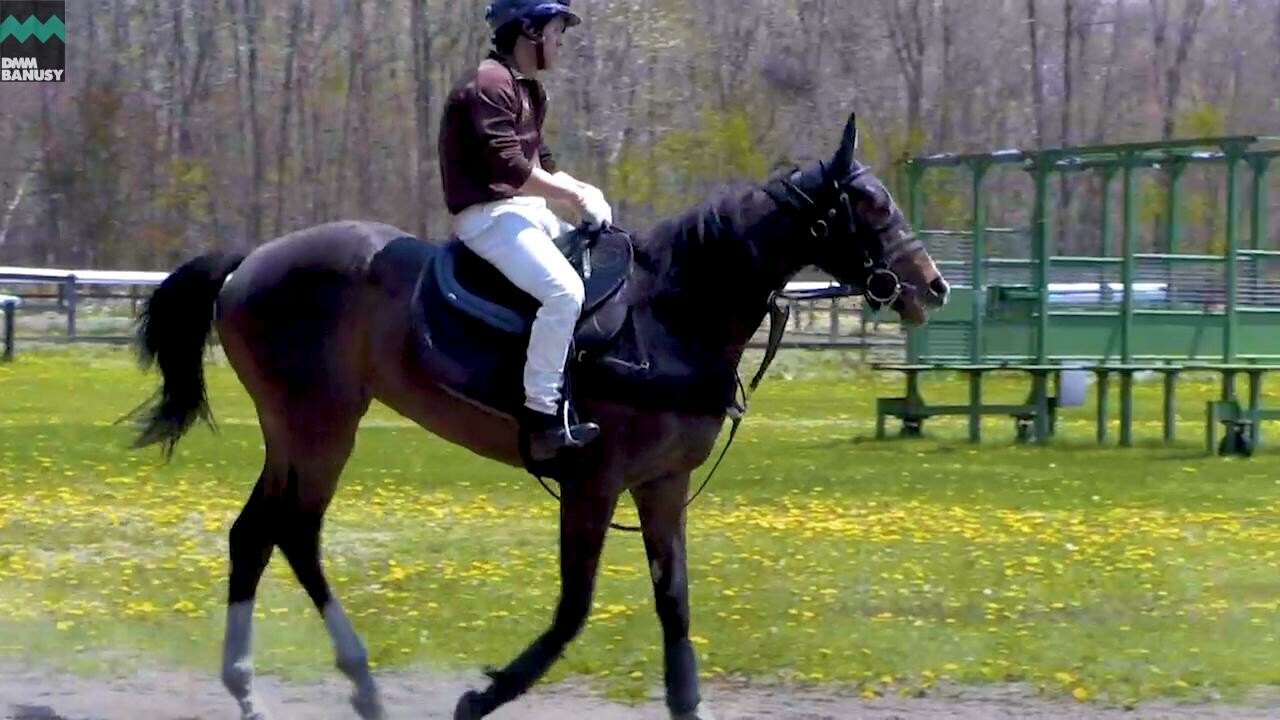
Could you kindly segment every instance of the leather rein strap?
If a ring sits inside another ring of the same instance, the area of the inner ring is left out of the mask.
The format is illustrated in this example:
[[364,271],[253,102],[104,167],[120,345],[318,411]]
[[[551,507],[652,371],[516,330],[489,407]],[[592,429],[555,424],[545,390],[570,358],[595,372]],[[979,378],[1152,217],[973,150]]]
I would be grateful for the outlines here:
[[[725,445],[716,461],[698,488],[685,502],[685,509],[705,490],[732,445],[748,409],[750,397],[758,387],[780,348],[790,316],[790,305],[782,305],[778,302],[780,298],[800,300],[846,297],[857,292],[847,286],[838,286],[830,288],[800,291],[780,291],[772,293],[769,300],[768,318],[770,326],[766,349],[759,368],[747,387],[743,388],[740,375],[735,368],[736,389],[743,396],[740,402],[736,397],[726,412],[731,421],[731,428]],[[611,522],[609,527],[624,532],[642,532],[642,528]],[[560,497],[538,476],[539,483],[558,501]]]
[[[771,293],[768,300],[768,318],[770,326],[766,349],[759,368],[747,388],[743,388],[738,368],[734,371],[737,388],[733,402],[726,412],[732,423],[727,441],[718,458],[698,488],[685,502],[685,509],[704,491],[732,445],[748,408],[750,397],[758,387],[780,348],[790,316],[790,305],[779,305],[779,299],[796,300],[831,299],[861,294],[876,308],[890,304],[896,300],[902,288],[899,277],[882,262],[876,262],[864,251],[867,276],[862,289],[846,284],[816,289],[792,291],[782,290]],[[834,220],[839,214],[835,207],[823,213],[814,201],[795,184],[783,178],[777,181],[781,191],[767,190],[780,207],[788,207],[815,218],[808,230],[818,240],[826,240],[830,232],[828,220]],[[642,532],[642,528],[611,522],[609,527],[624,532]],[[840,201],[849,218],[853,217],[847,194],[841,193]],[[540,476],[535,476],[546,491],[559,501],[559,497]],[[849,183],[868,169],[860,166],[844,182]],[[875,287],[877,280],[888,284],[892,290],[879,293]],[[742,393],[741,402],[736,398],[737,391]]]

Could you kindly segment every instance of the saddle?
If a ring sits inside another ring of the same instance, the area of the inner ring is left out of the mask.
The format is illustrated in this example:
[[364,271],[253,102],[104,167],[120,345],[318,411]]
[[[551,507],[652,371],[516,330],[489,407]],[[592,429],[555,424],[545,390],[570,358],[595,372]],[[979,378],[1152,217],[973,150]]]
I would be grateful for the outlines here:
[[[425,359],[450,389],[476,402],[503,412],[514,413],[525,402],[522,376],[529,336],[540,303],[509,281],[500,271],[455,237],[440,247],[405,237],[392,243],[412,243],[412,247],[389,251],[427,251],[414,293],[415,323],[421,351]],[[554,239],[557,246],[583,280],[585,297],[566,364],[565,397],[571,396],[571,375],[575,364],[586,361],[611,346],[630,314],[622,292],[632,272],[634,253],[631,238],[625,231],[609,227],[597,233],[575,230]]]

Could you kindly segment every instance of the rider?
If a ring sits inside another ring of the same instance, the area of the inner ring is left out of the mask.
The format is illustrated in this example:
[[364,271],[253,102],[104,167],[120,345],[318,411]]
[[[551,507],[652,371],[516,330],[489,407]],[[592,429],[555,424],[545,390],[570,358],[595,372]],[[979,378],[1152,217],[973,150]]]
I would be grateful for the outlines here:
[[439,139],[439,153],[445,198],[458,239],[540,303],[531,331],[523,373],[525,402],[518,417],[522,442],[535,462],[550,459],[567,447],[588,443],[600,433],[595,423],[570,424],[568,402],[560,397],[567,352],[585,299],[582,280],[553,242],[553,238],[573,228],[556,214],[575,215],[592,230],[610,224],[612,212],[601,191],[556,169],[554,159],[542,136],[548,96],[537,78],[540,71],[551,69],[559,54],[562,32],[582,21],[570,8],[571,0],[493,0],[486,11],[494,45],[487,58],[454,85],[445,104]]

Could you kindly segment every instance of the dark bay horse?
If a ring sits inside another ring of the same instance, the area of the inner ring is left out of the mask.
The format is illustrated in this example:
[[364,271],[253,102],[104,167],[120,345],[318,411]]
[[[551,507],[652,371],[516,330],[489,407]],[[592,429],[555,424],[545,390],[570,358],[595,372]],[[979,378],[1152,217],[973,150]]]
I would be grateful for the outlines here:
[[[832,158],[700,205],[633,237],[634,261],[621,300],[636,319],[631,335],[654,358],[635,367],[666,368],[661,378],[626,377],[576,385],[573,396],[580,416],[598,423],[602,434],[560,476],[561,595],[549,627],[503,669],[489,671],[492,683],[459,699],[455,718],[480,718],[527,691],[553,664],[587,621],[602,547],[620,496],[628,491],[638,508],[664,646],[665,701],[674,719],[705,720],[711,713],[701,701],[694,649],[690,642],[685,509],[691,473],[708,458],[736,396],[737,365],[779,290],[804,267],[816,266],[847,285],[887,302],[908,324],[924,323],[929,310],[945,302],[948,286],[883,184],[854,158],[858,130],[852,115]],[[267,242],[244,257],[209,252],[182,264],[155,290],[139,319],[138,337],[143,365],[159,364],[163,386],[141,410],[140,446],[160,442],[169,452],[196,419],[210,420],[202,367],[208,335],[215,330],[230,364],[254,401],[265,443],[265,466],[229,534],[230,574],[222,679],[247,720],[268,717],[253,691],[252,610],[256,589],[273,549],[278,547],[315,604],[335,645],[336,665],[356,686],[351,702],[361,718],[384,718],[379,691],[369,669],[366,650],[325,577],[319,549],[322,521],[353,447],[360,420],[375,398],[439,437],[500,463],[522,468],[514,418],[461,394],[421,356],[417,317],[422,273],[391,260],[389,248],[408,236],[397,228],[377,223],[337,222],[301,230]]]

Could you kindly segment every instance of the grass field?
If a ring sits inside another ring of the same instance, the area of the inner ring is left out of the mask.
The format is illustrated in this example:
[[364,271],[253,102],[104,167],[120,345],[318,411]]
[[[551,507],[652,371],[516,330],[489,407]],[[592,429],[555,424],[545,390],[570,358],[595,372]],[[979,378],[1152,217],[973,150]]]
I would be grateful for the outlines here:
[[[1251,460],[1220,459],[1202,454],[1203,402],[1217,392],[1209,378],[1182,384],[1182,446],[1097,449],[1090,407],[1069,410],[1051,448],[1014,447],[1012,421],[989,419],[983,447],[964,444],[964,418],[933,422],[924,440],[871,442],[874,398],[901,390],[899,377],[855,373],[839,354],[784,353],[757,395],[736,444],[709,489],[690,510],[693,631],[706,676],[851,686],[865,693],[920,693],[940,683],[1025,682],[1049,694],[1124,705],[1155,697],[1230,698],[1280,679],[1280,455],[1264,448]],[[211,398],[221,434],[197,426],[167,466],[156,450],[130,451],[131,430],[112,423],[151,392],[154,378],[139,372],[123,349],[71,349],[25,353],[0,372],[0,659],[47,661],[88,671],[143,662],[213,671],[221,648],[227,532],[261,465],[260,437],[247,397],[224,365],[210,365]],[[508,660],[548,622],[557,594],[555,507],[532,479],[436,440],[377,406],[368,417],[325,530],[326,567],[378,667],[474,668]],[[592,677],[614,697],[639,697],[662,680],[659,640],[642,546],[636,536],[612,535],[591,623],[552,674]],[[256,661],[258,671],[296,677],[332,672],[331,648],[323,626],[277,553],[260,589]],[[1139,387],[1139,439],[1160,437],[1158,388]],[[931,398],[963,397],[963,384],[934,377],[925,384]],[[994,383],[994,397],[1020,398],[1026,388],[1011,378]],[[627,505],[618,519],[635,520]]]

